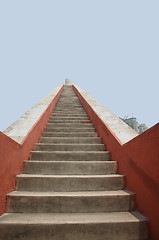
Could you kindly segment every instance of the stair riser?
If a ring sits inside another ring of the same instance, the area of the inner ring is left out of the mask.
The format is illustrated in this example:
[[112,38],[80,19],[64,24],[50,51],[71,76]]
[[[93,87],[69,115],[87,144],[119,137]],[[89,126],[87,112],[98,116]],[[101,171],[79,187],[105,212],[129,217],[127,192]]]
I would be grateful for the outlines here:
[[116,172],[117,167],[117,163],[112,161],[108,162],[91,163],[87,162],[41,162],[43,161],[39,162],[26,161],[24,167],[24,173],[27,174],[41,174],[60,175],[76,175],[74,174],[81,175],[98,175],[111,174],[115,174]]
[[56,105],[63,104],[70,104],[68,105],[77,104],[81,104],[81,103],[77,97],[78,96],[72,95],[68,96],[65,96],[67,97],[61,96],[60,98],[56,104]]
[[80,117],[81,118],[86,118],[89,116],[85,113],[80,113],[82,114],[78,113],[77,114],[73,113],[75,114],[69,113],[55,113],[50,116],[50,120],[56,118],[56,117],[61,118],[65,118],[66,117],[70,119],[75,118],[79,119],[78,118]]
[[40,196],[42,197],[36,196],[8,196],[7,199],[7,208],[6,212],[12,212],[23,213],[21,212],[30,213],[74,213],[101,212],[114,212],[116,211],[121,212],[130,211],[131,209],[131,196],[109,196],[95,196],[87,197],[83,196],[77,197],[73,196],[64,196],[60,195],[62,196]]
[[108,178],[108,176],[104,177],[77,177],[26,177],[17,177],[17,190],[22,191],[55,191],[59,192],[66,191],[64,192],[77,191],[94,191],[115,190],[120,190],[124,188],[124,180],[123,176],[117,176],[119,177],[112,175],[110,178],[110,174]]
[[77,109],[81,110],[85,111],[85,110],[81,104],[71,105],[67,104],[69,105],[64,104],[66,105],[63,105],[59,106],[61,105],[56,105],[56,106],[53,111],[58,110],[62,111],[60,110],[64,111],[62,110],[69,111],[70,109],[73,110],[79,110]]
[[55,107],[56,108],[60,108],[61,109],[66,108],[70,109],[71,108],[83,108],[84,109],[80,102],[78,102],[74,101],[74,102],[69,101],[61,102],[63,101],[59,102],[58,102]]
[[62,105],[55,105],[57,106],[53,109],[56,110],[67,110],[65,111],[69,110],[67,111],[72,110],[79,110],[77,109],[81,110],[85,111],[85,110],[81,104],[73,104],[75,105],[68,103],[70,104],[64,104],[66,105],[60,104]]
[[88,128],[89,127],[85,128],[72,128],[74,127],[70,128],[66,127],[65,129],[64,127],[62,128],[51,127],[53,128],[49,127],[46,127],[48,128],[45,128],[44,132],[75,132],[73,133],[80,132],[95,132],[95,130],[92,126],[92,128],[90,127]]
[[32,240],[38,239],[39,240],[48,240],[52,239],[57,240],[87,240],[91,239],[92,240],[132,240],[140,240],[147,239],[146,231],[145,226],[145,222],[138,223],[136,222],[127,222],[119,223],[113,222],[115,223],[82,223],[78,224],[74,223],[57,224],[39,224],[41,225],[35,224],[14,224],[10,225],[5,224],[0,226],[1,235],[0,240],[15,240],[19,239]]
[[53,152],[37,151],[33,151],[31,155],[31,159],[34,160],[39,160],[58,161],[62,160],[60,161],[106,161],[110,160],[110,157],[109,152],[93,152],[95,153],[89,152]]
[[[71,114],[75,115],[86,114],[86,112],[82,107],[80,108],[75,107],[77,108],[73,108],[67,109],[69,108],[64,109],[66,108],[60,110],[60,112],[59,110],[57,114],[68,113],[69,115],[69,111],[71,116]],[[52,116],[56,115],[55,114],[56,109],[55,108],[51,115]],[[80,112],[81,110],[82,112],[83,113]]]
[[70,110],[69,111],[67,110],[57,110],[59,111],[55,110],[54,110],[52,115],[50,116],[54,116],[55,114],[58,115],[65,114],[70,115],[74,115],[83,114],[81,115],[86,114],[88,114],[83,110],[74,109]]
[[59,138],[54,138],[48,137],[44,138],[46,137],[41,137],[39,142],[42,143],[51,143],[51,144],[55,143],[55,144],[59,143],[61,144],[63,143],[72,144],[70,143],[74,144],[83,143],[92,144],[90,143],[95,144],[100,144],[101,142],[101,138],[81,138],[83,137],[79,138],[61,138],[63,137]]
[[80,111],[74,112],[70,113],[72,112],[67,112],[61,111],[63,112],[54,112],[51,116],[50,115],[51,119],[57,116],[58,117],[79,117],[77,116],[81,117],[85,116],[83,117],[88,117],[87,113],[83,112],[78,112]]
[[82,121],[80,122],[85,121],[89,121],[88,115],[87,117],[70,117],[64,116],[66,117],[51,117],[49,121],[64,121],[62,122],[67,121]]
[[76,96],[71,96],[66,98],[62,97],[64,98],[59,98],[59,99],[56,104],[56,106],[62,104],[60,105],[65,104],[71,105],[80,104],[81,106],[81,103],[77,97],[78,96],[74,97]]
[[84,110],[83,106],[80,104],[63,104],[59,105],[55,105],[57,106],[53,109],[67,110],[69,110],[72,109],[70,110],[80,109]]
[[63,124],[57,123],[48,123],[47,126],[47,128],[68,128],[68,129],[72,128],[70,129],[75,128],[89,128],[94,129],[93,125],[90,123],[77,123],[79,124],[75,123],[61,123]]
[[55,123],[60,124],[78,124],[91,123],[90,120],[87,119],[83,120],[79,119],[79,120],[74,119],[76,120],[68,120],[70,119],[62,120],[58,119],[60,120],[52,120],[54,119],[50,120],[49,119],[48,123],[57,124]]
[[57,103],[57,104],[63,102],[61,103],[65,102],[69,102],[74,103],[75,102],[80,103],[80,101],[75,94],[68,93],[70,94],[66,96],[68,97],[64,97],[62,94],[60,97]]
[[69,132],[43,132],[42,136],[45,137],[96,137],[99,135],[95,132],[75,132],[77,133]]
[[88,144],[83,145],[77,144],[78,145],[73,144],[75,145],[69,145],[63,144],[57,145],[59,144],[55,145],[47,144],[43,145],[39,144],[35,144],[35,150],[38,151],[103,151],[105,150],[105,146],[101,144],[95,145],[90,145],[92,144],[88,145]]
[[61,108],[59,107],[57,108],[58,107],[54,108],[53,113],[52,114],[56,112],[59,113],[64,112],[77,113],[79,112],[82,113],[80,112],[85,113],[87,112],[82,108],[84,107],[75,107],[69,108],[65,107],[67,108]]
[[72,103],[70,102],[61,103],[63,102],[59,103],[57,103],[54,109],[64,109],[68,108],[66,109],[80,108],[84,110],[83,105],[82,107],[81,103],[77,102]]
[[53,111],[58,110],[62,111],[60,110],[64,111],[62,110],[69,111],[71,109],[72,110],[76,110],[74,109],[79,110],[77,109],[81,110],[85,111],[85,110],[81,104],[78,104],[74,105],[63,105],[59,106],[61,105],[56,105]]

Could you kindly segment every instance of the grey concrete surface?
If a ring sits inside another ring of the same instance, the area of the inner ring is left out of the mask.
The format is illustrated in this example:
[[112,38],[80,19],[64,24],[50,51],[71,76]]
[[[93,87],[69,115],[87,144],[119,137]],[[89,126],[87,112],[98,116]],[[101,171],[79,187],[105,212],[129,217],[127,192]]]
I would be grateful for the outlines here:
[[44,151],[42,150],[47,151],[104,151],[105,149],[105,148],[104,144],[91,144],[93,143],[89,144],[88,143],[86,144],[79,144],[81,143],[75,144],[54,144],[48,143],[50,144],[46,143],[47,144],[43,143],[37,143],[39,144],[35,144],[35,150],[40,151]]
[[61,191],[65,192],[72,191],[96,191],[115,190],[120,190],[124,188],[124,177],[121,175],[116,174],[106,175],[44,175],[22,174],[17,177],[17,190],[20,191],[56,191],[61,192]]
[[[146,219],[142,216],[135,217],[135,216],[128,212],[117,212],[113,213],[41,213],[37,214],[33,213],[11,213],[7,213],[1,218],[0,223],[1,221],[0,229],[1,233],[0,240],[15,240],[19,239],[32,240],[38,239],[39,240],[50,239],[59,240],[63,239],[68,240],[79,240],[81,239],[86,240],[90,239],[95,240],[141,240],[146,239],[147,236],[145,227],[145,223]],[[10,230],[6,232],[6,226]],[[19,226],[19,222],[21,223]]]
[[59,175],[76,175],[74,174],[81,175],[94,175],[99,174],[97,175],[111,174],[115,174],[117,169],[117,162],[115,161],[81,161],[83,162],[75,161],[34,161],[30,160],[32,161],[26,161],[24,167],[24,174],[30,174]]
[[67,137],[60,137],[62,138],[54,137],[41,137],[40,139],[40,143],[55,143],[55,144],[59,143],[63,144],[62,143],[74,144],[81,143],[86,143],[91,144],[89,143],[95,144],[99,144],[103,141],[101,141],[101,138],[97,137],[71,137],[73,138]]
[[43,132],[42,136],[45,137],[95,137],[99,135],[95,132],[88,132],[84,131],[86,132]]
[[107,151],[59,151],[33,151],[31,155],[31,159],[34,160],[48,160],[52,161],[56,160],[61,161],[65,160],[70,161],[76,160],[77,161],[90,161],[88,160],[95,161],[106,161],[110,160],[110,153]]
[[71,192],[45,192],[47,193],[41,192],[33,192],[27,191],[29,192],[16,191],[7,195],[7,212],[11,212],[20,213],[22,212],[27,213],[36,213],[34,212],[43,213],[68,213],[73,212],[71,213],[98,212],[120,212],[131,211],[131,201],[132,195],[120,190],[115,191],[105,191]]

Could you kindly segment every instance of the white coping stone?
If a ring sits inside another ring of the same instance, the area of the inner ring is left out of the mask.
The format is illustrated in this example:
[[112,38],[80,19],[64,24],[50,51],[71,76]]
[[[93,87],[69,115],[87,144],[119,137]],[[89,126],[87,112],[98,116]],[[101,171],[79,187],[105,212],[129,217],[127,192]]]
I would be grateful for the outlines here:
[[48,95],[38,103],[35,105],[21,117],[5,130],[3,133],[14,140],[20,144],[33,126],[37,121],[43,113],[47,108],[57,94],[60,90],[62,88],[63,84],[61,84]]
[[71,80],[69,79],[65,79],[65,85],[71,85]]
[[139,135],[137,132],[130,127],[118,117],[106,108],[99,103],[87,93],[79,87],[75,85],[74,85],[75,87],[83,97],[86,101],[92,108],[94,111],[100,118],[118,138],[122,144],[124,144],[131,140],[135,137]]

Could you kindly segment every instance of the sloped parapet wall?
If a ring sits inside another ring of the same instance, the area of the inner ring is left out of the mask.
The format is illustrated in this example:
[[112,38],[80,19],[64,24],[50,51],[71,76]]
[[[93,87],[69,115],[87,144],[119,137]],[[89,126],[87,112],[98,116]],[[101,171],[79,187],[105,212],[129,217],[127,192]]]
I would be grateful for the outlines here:
[[82,96],[83,100],[84,98],[89,106],[89,110],[87,106],[87,111],[92,121],[96,120],[95,119],[95,115],[94,114],[90,114],[94,112],[107,126],[112,133],[113,134],[115,134],[116,138],[122,144],[123,144],[129,141],[135,137],[139,134],[135,131],[124,122],[118,117],[106,108],[99,103],[93,98],[83,90],[80,87],[74,86],[74,90],[75,88],[81,96]]
[[28,111],[20,118],[3,132],[6,135],[14,140],[20,144],[22,143],[29,132],[39,119],[41,116],[46,110],[52,101],[56,96],[63,85],[61,85],[59,86],[47,96],[34,106]]
[[135,209],[141,212],[148,218],[149,232],[150,237],[154,240],[159,240],[159,230],[158,226],[159,220],[159,146],[159,123],[157,124],[140,135],[132,129],[125,123],[107,109],[100,104],[83,90],[77,86],[73,85],[74,90],[81,102],[83,106],[88,114],[91,121],[94,125],[97,131],[102,138],[103,142],[106,146],[107,150],[111,151],[111,160],[115,160],[118,161],[118,173],[126,175],[126,188],[127,188],[135,193],[135,200],[134,205]]
[[6,194],[14,190],[15,186],[16,179],[16,175],[20,174],[23,169],[23,162],[29,158],[30,152],[34,147],[34,144],[37,142],[41,135],[55,106],[55,105],[63,90],[63,86],[62,84],[59,86],[46,97],[37,104],[27,112],[19,119],[3,132],[4,133],[0,132],[0,216],[4,212],[6,200]]

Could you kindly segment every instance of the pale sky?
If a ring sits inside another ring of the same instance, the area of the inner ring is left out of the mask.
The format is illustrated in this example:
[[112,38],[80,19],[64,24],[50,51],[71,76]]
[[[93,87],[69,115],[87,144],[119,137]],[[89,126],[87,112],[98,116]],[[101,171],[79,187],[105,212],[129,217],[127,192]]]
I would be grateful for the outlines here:
[[59,84],[64,83],[65,78],[70,78],[73,84],[78,85],[87,92],[99,102],[119,117],[136,117],[139,123],[144,123],[151,127],[159,121],[159,113],[158,109],[159,95],[159,1],[145,0],[77,0],[0,0],[0,83],[1,88],[0,99],[0,131],[4,131],[8,127],[34,105],[56,88]]

